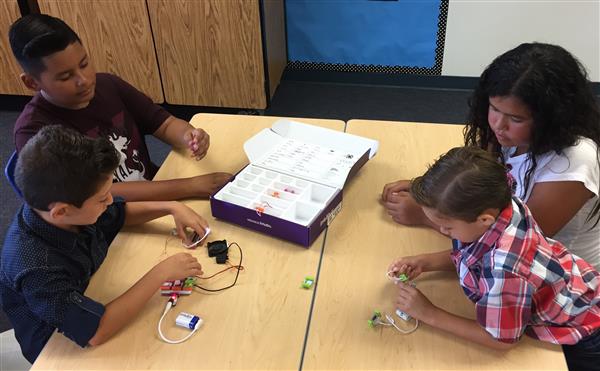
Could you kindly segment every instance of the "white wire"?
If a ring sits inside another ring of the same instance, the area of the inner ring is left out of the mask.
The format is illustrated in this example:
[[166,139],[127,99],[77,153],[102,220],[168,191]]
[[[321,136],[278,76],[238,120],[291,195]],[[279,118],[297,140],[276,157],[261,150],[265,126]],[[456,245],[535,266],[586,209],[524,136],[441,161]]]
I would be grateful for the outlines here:
[[193,330],[186,336],[184,338],[177,340],[171,340],[165,337],[162,332],[161,327],[162,322],[164,318],[169,311],[172,307],[173,306],[171,301],[169,301],[166,306],[164,311],[158,323],[158,332],[162,340],[170,344],[178,344],[183,342],[190,338],[198,329],[199,327],[199,323],[197,323]]
[[417,319],[415,319],[416,322],[414,328],[407,330],[403,330],[396,325],[394,319],[388,314],[385,315],[385,316],[388,322],[387,324],[393,326],[395,329],[404,334],[409,334],[413,332],[418,328],[419,324],[419,320]]
[[386,272],[386,278],[395,283],[399,282],[400,281],[398,277],[396,276],[396,272],[391,271],[387,271],[389,272]]
[[204,235],[197,240],[196,241],[192,241],[192,243],[188,245],[189,244],[185,244],[182,240],[182,245],[187,248],[193,248],[197,246],[199,244],[204,241],[204,240],[208,235],[211,231],[210,228],[206,227]]

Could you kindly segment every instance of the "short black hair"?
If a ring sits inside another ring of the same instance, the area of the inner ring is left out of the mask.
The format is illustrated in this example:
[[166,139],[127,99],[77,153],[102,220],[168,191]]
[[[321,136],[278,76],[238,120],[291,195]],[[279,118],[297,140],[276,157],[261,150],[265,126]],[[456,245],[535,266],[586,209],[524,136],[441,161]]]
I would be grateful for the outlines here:
[[77,42],[81,43],[80,38],[65,22],[58,18],[43,14],[30,14],[19,19],[12,24],[9,30],[9,38],[12,51],[15,57],[23,69],[28,73],[37,76],[46,69],[44,64],[42,58],[63,50],[73,43]]
[[58,125],[44,126],[35,136],[30,139],[19,153],[15,171],[15,181],[22,193],[26,203],[32,207],[39,210],[48,211],[51,204],[55,202],[63,202],[80,208],[84,202],[97,192],[104,181],[109,177],[119,164],[120,158],[117,151],[109,140],[105,138],[89,138],[71,129]]

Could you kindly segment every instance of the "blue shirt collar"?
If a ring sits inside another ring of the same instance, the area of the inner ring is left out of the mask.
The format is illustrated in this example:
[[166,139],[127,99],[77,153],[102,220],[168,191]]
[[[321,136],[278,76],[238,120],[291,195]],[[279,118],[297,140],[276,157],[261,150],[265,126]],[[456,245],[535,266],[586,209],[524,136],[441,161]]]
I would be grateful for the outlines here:
[[[83,237],[81,232],[77,233],[59,228],[45,221],[33,208],[26,204],[24,204],[22,213],[25,224],[41,238],[47,241],[50,246],[62,246],[75,247],[79,239]],[[94,229],[94,226],[84,226],[81,230],[82,232],[86,232],[91,229]]]

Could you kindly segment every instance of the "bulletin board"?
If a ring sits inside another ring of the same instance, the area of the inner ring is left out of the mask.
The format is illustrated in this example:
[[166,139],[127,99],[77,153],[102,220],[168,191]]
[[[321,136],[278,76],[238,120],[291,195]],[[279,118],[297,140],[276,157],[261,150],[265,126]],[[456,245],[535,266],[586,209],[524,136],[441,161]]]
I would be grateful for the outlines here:
[[288,63],[288,68],[295,69],[358,72],[406,73],[429,75],[440,75],[442,64],[449,0],[286,0],[286,16]]

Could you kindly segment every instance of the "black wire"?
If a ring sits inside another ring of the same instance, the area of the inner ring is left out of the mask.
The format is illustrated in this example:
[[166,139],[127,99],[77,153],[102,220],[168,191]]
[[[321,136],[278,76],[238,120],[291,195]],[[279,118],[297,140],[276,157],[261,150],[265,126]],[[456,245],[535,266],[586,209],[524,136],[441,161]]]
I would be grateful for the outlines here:
[[225,290],[230,288],[234,286],[237,282],[240,271],[240,270],[244,269],[242,267],[243,255],[241,247],[235,242],[229,243],[228,250],[232,245],[236,245],[238,247],[240,254],[240,258],[239,263],[236,268],[237,271],[236,274],[234,281],[231,285],[222,288],[216,289],[208,289],[200,286],[196,284],[194,284],[195,287],[208,292],[216,292]]

